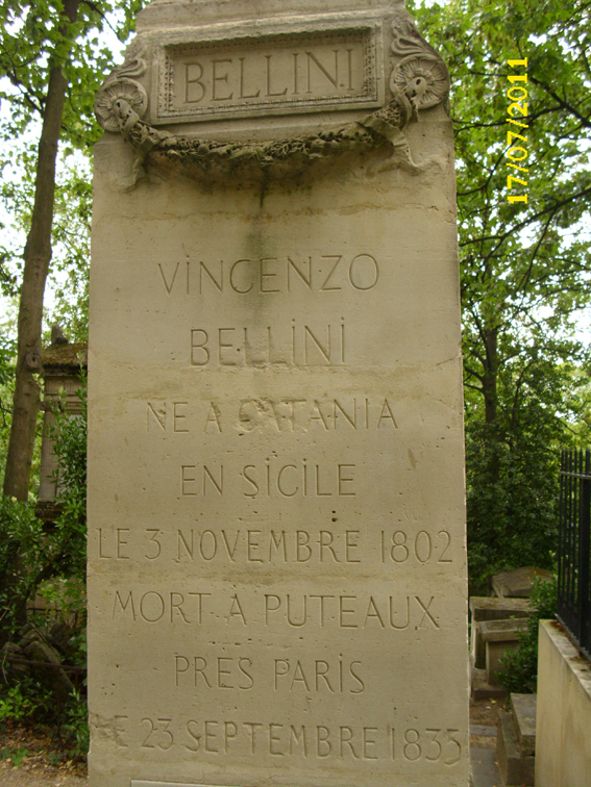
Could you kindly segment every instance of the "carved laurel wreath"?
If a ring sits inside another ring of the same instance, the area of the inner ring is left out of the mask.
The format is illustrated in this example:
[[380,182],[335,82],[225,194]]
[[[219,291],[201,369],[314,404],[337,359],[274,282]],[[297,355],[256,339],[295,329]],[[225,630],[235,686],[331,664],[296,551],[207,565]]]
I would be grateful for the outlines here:
[[266,142],[225,142],[172,134],[155,128],[142,120],[148,109],[148,99],[145,89],[136,79],[145,73],[147,66],[141,52],[136,54],[132,48],[124,64],[113,71],[97,95],[95,109],[98,120],[106,131],[120,133],[138,151],[134,168],[137,177],[149,153],[195,167],[202,173],[234,174],[241,169],[267,174],[299,171],[316,160],[344,153],[361,153],[389,145],[397,161],[415,171],[423,169],[413,161],[404,128],[418,119],[418,111],[432,107],[446,100],[449,87],[447,70],[437,54],[421,38],[406,12],[400,12],[393,18],[391,51],[397,59],[390,76],[389,86],[392,97],[388,103],[362,120],[331,130]]

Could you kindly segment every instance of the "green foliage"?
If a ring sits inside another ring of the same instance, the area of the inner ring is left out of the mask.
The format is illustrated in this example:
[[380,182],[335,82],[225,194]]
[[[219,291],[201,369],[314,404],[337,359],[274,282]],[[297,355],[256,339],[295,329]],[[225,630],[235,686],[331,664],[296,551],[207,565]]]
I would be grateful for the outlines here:
[[50,692],[37,681],[29,677],[25,677],[11,685],[0,688],[0,729],[8,723],[30,723],[34,721],[41,722],[47,721],[55,713],[55,709]]
[[4,747],[0,749],[0,760],[9,760],[13,767],[19,768],[31,753],[26,747],[18,747],[14,748],[8,747]]
[[[0,612],[4,629],[17,641],[20,621],[16,620],[15,606],[21,607],[37,593],[59,609],[59,620],[67,622],[68,637],[61,640],[61,651],[68,666],[85,668],[86,662],[86,638],[85,634],[86,602],[84,586],[86,533],[85,520],[86,478],[86,432],[85,393],[80,390],[81,413],[74,417],[58,412],[56,417],[55,448],[58,464],[60,514],[53,526],[45,527],[36,516],[32,506],[5,498],[0,498],[0,565],[9,566],[14,555],[18,554],[24,561],[18,573],[20,584],[0,583],[0,587],[10,587],[10,594],[0,592]],[[35,679],[4,670],[5,685],[0,687],[0,722],[54,724],[69,758],[80,758],[86,755],[88,742],[87,713],[81,685],[76,688],[66,707],[57,707],[47,687]],[[48,635],[56,618],[45,613],[34,620],[37,626]],[[20,602],[15,605],[15,592]]]
[[528,622],[528,629],[521,634],[517,648],[504,655],[501,660],[501,669],[498,676],[501,683],[508,692],[527,693],[535,693],[537,686],[538,632],[540,620],[550,619],[554,618],[557,605],[557,584],[555,579],[551,581],[535,580],[531,596],[531,604],[534,611]]
[[36,587],[43,559],[43,527],[30,503],[25,503],[1,496],[0,501],[0,568],[0,626],[6,635],[14,632],[22,623],[21,617],[27,600],[31,595]]
[[66,708],[66,720],[62,726],[62,730],[67,747],[67,756],[72,759],[79,760],[85,759],[89,748],[88,710],[86,700],[78,691],[74,691]]
[[90,229],[92,210],[92,187],[90,166],[86,160],[63,166],[56,195],[56,208],[54,217],[53,240],[57,251],[50,279],[54,293],[55,300],[51,313],[50,324],[61,324],[72,343],[88,341],[88,289],[90,250]]
[[25,687],[21,684],[17,684],[8,688],[0,699],[0,726],[8,721],[17,722],[22,722],[30,718],[34,710],[35,705],[31,698],[24,691]]
[[[34,505],[0,496],[0,617],[0,626],[7,632],[22,624],[22,611],[28,599],[32,597],[41,583],[57,577],[77,578],[82,582],[85,576],[86,550],[85,510],[86,506],[86,431],[85,394],[81,391],[82,413],[72,418],[59,413],[56,420],[55,445],[60,485],[57,501],[62,510],[54,526],[47,529],[36,515]],[[68,592],[74,596],[68,600],[71,606],[83,605],[83,597],[77,585],[71,585]]]
[[62,4],[44,0],[0,0],[0,99],[3,109],[0,120],[0,223],[3,239],[0,243],[0,293],[15,296],[19,291],[22,273],[22,255],[31,217],[38,150],[38,136],[45,103],[51,64],[61,64],[68,84],[63,120],[57,178],[52,263],[49,280],[57,294],[50,321],[59,321],[73,341],[84,341],[87,336],[87,302],[91,197],[91,150],[101,133],[93,111],[94,97],[99,87],[119,59],[117,42],[124,43],[130,35],[137,15],[146,0],[80,2],[76,22],[64,26]]
[[53,536],[54,542],[53,548],[61,575],[84,580],[86,565],[86,447],[87,439],[86,390],[84,384],[78,393],[81,404],[81,413],[74,416],[58,412],[54,432],[54,450],[58,463],[58,491],[57,502],[60,507],[60,511]]

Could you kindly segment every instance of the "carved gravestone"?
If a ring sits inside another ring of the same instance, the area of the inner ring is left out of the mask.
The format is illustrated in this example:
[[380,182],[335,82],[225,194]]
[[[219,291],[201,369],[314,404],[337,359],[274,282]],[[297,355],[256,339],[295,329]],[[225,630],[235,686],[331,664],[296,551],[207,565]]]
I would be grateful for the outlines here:
[[452,135],[447,110],[448,73],[436,53],[420,38],[401,2],[382,0],[232,0],[156,0],[140,14],[136,39],[97,97],[97,114],[107,133],[97,146],[91,293],[89,507],[90,784],[94,787],[168,787],[172,785],[385,785],[468,785],[468,704],[461,380]]

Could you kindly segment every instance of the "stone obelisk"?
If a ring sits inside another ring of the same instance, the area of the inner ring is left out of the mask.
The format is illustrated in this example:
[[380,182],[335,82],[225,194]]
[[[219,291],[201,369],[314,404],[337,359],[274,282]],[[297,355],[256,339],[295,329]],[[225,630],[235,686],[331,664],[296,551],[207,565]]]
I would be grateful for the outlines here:
[[468,691],[461,367],[453,153],[446,68],[397,0],[156,0],[139,15],[136,38],[97,96],[97,114],[106,132],[96,148],[89,366],[89,695],[91,719],[90,783],[92,787],[313,786],[456,787],[468,784]]

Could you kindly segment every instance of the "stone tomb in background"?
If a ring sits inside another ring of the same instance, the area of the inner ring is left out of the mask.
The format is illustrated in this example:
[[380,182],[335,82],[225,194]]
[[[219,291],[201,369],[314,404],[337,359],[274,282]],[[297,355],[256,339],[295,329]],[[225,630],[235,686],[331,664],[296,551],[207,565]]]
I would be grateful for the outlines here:
[[97,97],[97,113],[107,133],[97,146],[91,289],[89,508],[90,783],[94,787],[193,785],[412,785],[457,787],[468,783],[468,690],[461,377],[452,135],[446,105],[448,81],[444,65],[418,34],[401,3],[384,1],[190,2],[156,0],[140,14],[136,39]]

